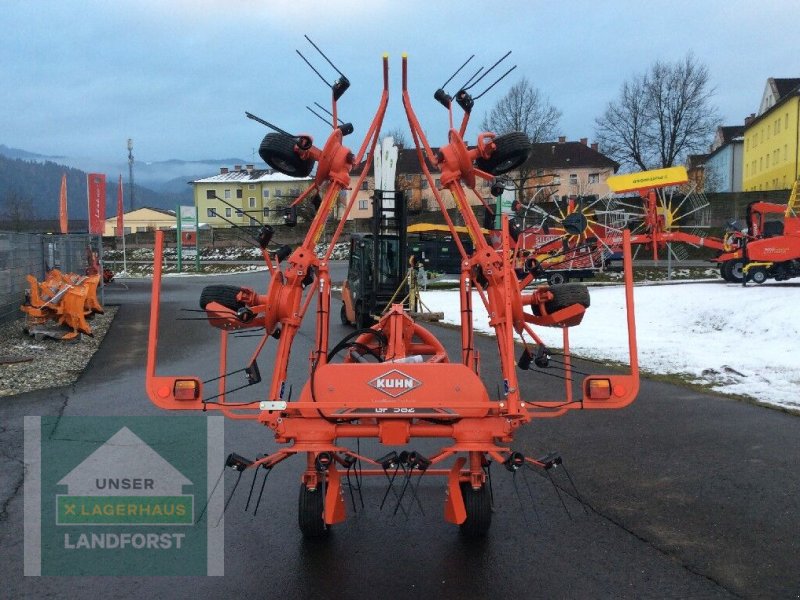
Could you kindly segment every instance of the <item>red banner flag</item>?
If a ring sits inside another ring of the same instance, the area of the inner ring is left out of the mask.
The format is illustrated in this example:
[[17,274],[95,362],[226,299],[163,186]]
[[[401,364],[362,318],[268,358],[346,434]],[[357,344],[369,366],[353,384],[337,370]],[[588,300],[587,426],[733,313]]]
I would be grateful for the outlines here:
[[67,191],[66,172],[62,176],[59,203],[59,212],[60,228],[61,234],[67,234],[68,232],[67,196]]
[[124,236],[124,219],[123,186],[122,177],[120,174],[119,179],[118,189],[117,204],[117,229],[116,236]]
[[106,179],[105,174],[89,173],[87,177],[88,205],[89,234],[103,235],[105,222],[106,186]]

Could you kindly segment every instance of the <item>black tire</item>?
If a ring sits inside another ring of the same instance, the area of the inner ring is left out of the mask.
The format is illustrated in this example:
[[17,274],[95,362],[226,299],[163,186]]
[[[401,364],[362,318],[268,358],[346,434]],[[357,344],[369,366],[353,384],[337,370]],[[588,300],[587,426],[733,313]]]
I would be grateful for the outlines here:
[[329,528],[325,523],[323,519],[324,501],[321,489],[309,490],[304,483],[301,483],[300,488],[298,507],[298,521],[299,527],[305,539],[319,539],[327,536],[329,532]]
[[547,278],[548,284],[552,286],[565,284],[569,282],[569,276],[563,273],[559,272],[556,272],[549,274]]
[[343,302],[340,312],[340,318],[342,325],[350,325],[350,323],[347,317],[345,304]]
[[[590,306],[590,297],[588,289],[586,285],[579,283],[566,283],[549,288],[555,297],[544,305],[548,314],[575,304],[579,304],[587,308]],[[533,304],[532,308],[534,315],[538,314],[537,306]]]
[[201,293],[200,300],[200,306],[203,310],[211,302],[215,302],[232,310],[237,311],[245,305],[236,299],[237,295],[241,289],[240,287],[225,285],[211,285],[204,288]]
[[743,266],[744,268],[745,262],[743,259],[732,259],[725,263],[730,265],[728,271],[731,283],[742,283],[744,279]]
[[720,270],[720,275],[723,280],[727,282],[733,282],[731,275],[731,261],[726,261],[721,263],[719,268]]
[[460,487],[467,515],[466,519],[460,526],[460,530],[463,535],[468,538],[477,538],[484,537],[487,533],[491,525],[492,513],[491,498],[488,486],[484,484],[479,490],[474,490],[470,483],[461,483]]
[[522,132],[513,132],[496,137],[493,141],[496,147],[489,159],[478,158],[475,163],[476,168],[494,175],[500,175],[508,172],[518,167],[526,161],[532,149],[530,141],[526,134]]
[[306,160],[301,159],[295,151],[296,139],[279,133],[267,133],[259,146],[259,154],[266,163],[281,173],[294,177],[307,177],[313,169],[314,161],[310,159]]
[[750,271],[749,276],[749,280],[759,285],[763,284],[768,278],[768,274],[766,270],[762,267],[756,267]]
[[356,315],[356,325],[359,329],[370,328],[374,323],[373,318],[369,315],[368,311],[364,310],[363,304],[359,302],[356,305],[355,311]]

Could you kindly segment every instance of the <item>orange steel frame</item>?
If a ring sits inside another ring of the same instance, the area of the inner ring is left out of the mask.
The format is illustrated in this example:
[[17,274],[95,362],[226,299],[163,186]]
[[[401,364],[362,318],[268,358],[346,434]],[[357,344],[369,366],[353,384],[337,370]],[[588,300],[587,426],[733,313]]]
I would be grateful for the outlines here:
[[[511,453],[509,446],[517,429],[535,418],[557,417],[575,409],[613,409],[625,407],[635,399],[639,385],[633,304],[630,235],[624,232],[625,290],[630,367],[628,374],[593,375],[583,378],[581,397],[574,398],[570,362],[568,326],[579,322],[585,309],[576,304],[548,314],[545,304],[554,297],[546,286],[523,294],[529,280],[518,282],[513,270],[507,222],[503,223],[503,249],[498,252],[487,244],[461,184],[476,192],[476,178],[491,179],[471,164],[477,156],[489,157],[494,150],[493,133],[482,133],[475,148],[470,151],[462,139],[470,116],[465,112],[459,131],[453,128],[451,108],[448,143],[435,156],[412,109],[407,87],[407,58],[403,56],[403,100],[420,163],[463,259],[460,287],[462,350],[460,362],[450,362],[440,342],[396,305],[372,328],[384,335],[385,345],[376,345],[376,337],[365,331],[355,341],[382,355],[383,362],[358,362],[349,354],[343,363],[328,363],[331,292],[328,262],[371,163],[388,101],[388,57],[383,58],[383,89],[377,112],[355,157],[342,143],[341,131],[336,128],[336,99],[333,103],[333,131],[322,149],[295,147],[295,153],[318,162],[315,183],[297,202],[316,190],[325,190],[321,205],[302,244],[292,253],[283,271],[264,250],[271,278],[265,295],[244,288],[238,296],[256,316],[243,324],[233,311],[213,302],[206,307],[212,324],[221,329],[218,395],[213,402],[203,400],[203,383],[198,376],[168,376],[156,374],[163,235],[157,231],[147,361],[147,392],[154,405],[171,410],[216,410],[230,419],[253,419],[271,429],[277,442],[288,446],[255,461],[249,468],[270,467],[297,453],[307,453],[306,467],[301,479],[310,490],[325,485],[324,522],[331,525],[345,519],[339,468],[349,456],[370,465],[364,475],[384,475],[378,463],[338,443],[343,438],[375,438],[385,445],[401,446],[413,438],[440,438],[452,440],[435,454],[423,474],[447,477],[446,521],[461,524],[467,516],[459,484],[467,481],[477,490],[486,482],[483,466],[487,457],[502,463]],[[542,344],[531,325],[562,327],[566,376],[564,399],[527,401],[520,394],[514,358],[514,333]],[[265,327],[264,335],[253,354],[253,361],[273,333],[281,329],[267,400],[229,403],[225,396],[228,334],[244,327]],[[471,302],[474,289],[488,309],[498,345],[504,388],[500,397],[492,400],[479,376],[479,356],[474,343]],[[309,358],[309,379],[297,400],[285,400],[285,386],[292,342],[314,297],[316,302],[316,342]],[[317,258],[313,249],[338,193],[349,185],[349,171],[366,156],[366,161],[324,258]],[[440,170],[442,185],[453,195],[476,247],[471,257],[465,254],[424,157]],[[326,471],[317,470],[314,462],[325,451],[335,459]],[[606,395],[592,397],[592,381],[608,385]],[[523,311],[536,305],[538,316]],[[443,462],[455,458],[450,467]],[[387,390],[389,384],[402,386]]]

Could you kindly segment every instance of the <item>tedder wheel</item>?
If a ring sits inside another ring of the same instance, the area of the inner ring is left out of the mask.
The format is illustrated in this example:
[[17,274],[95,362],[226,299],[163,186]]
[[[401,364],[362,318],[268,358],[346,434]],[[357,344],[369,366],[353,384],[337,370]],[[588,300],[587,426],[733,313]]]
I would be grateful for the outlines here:
[[744,277],[743,270],[744,264],[744,260],[740,259],[732,259],[725,264],[730,264],[728,271],[731,282],[736,283],[742,283]]
[[345,304],[343,303],[341,307],[340,314],[340,318],[342,325],[350,325],[350,323],[347,317]]
[[308,539],[316,539],[326,537],[329,532],[329,528],[325,523],[323,517],[324,503],[321,489],[309,490],[304,483],[301,483],[300,488],[298,510],[298,519],[299,527],[304,537]]
[[[544,305],[549,314],[575,304],[579,304],[587,308],[590,306],[590,298],[588,289],[586,285],[579,283],[566,283],[549,288],[551,292],[555,297]],[[534,314],[538,314],[537,306],[533,304],[532,309]]]
[[522,132],[512,132],[494,138],[495,150],[488,159],[478,158],[475,164],[478,169],[496,175],[501,175],[518,167],[527,160],[532,147],[528,136]]
[[267,133],[259,146],[259,154],[266,163],[283,174],[294,177],[307,177],[313,169],[314,161],[310,159],[303,161],[294,150],[297,139],[278,133]]
[[749,274],[749,279],[757,284],[763,284],[767,280],[768,276],[766,269],[762,267],[758,267],[751,270]]
[[724,281],[729,282],[733,282],[731,275],[732,261],[726,261],[721,263],[719,267],[721,277]]
[[490,492],[487,485],[483,485],[480,489],[474,490],[469,482],[460,483],[460,487],[463,498],[467,516],[465,521],[460,526],[460,531],[465,537],[472,538],[482,537],[486,535],[491,525],[492,512]]
[[548,275],[547,280],[549,285],[561,285],[567,283],[569,280],[568,276],[563,273],[557,272]]
[[215,302],[232,310],[237,311],[245,305],[237,300],[237,295],[241,289],[240,287],[225,285],[211,285],[204,288],[201,293],[200,300],[200,306],[203,310],[211,302]]

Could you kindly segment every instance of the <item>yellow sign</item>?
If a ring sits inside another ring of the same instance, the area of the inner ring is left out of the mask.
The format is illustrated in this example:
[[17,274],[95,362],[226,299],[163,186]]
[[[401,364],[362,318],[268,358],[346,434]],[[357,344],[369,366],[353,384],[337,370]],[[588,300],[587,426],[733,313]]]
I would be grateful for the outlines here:
[[609,187],[613,192],[618,193],[626,192],[643,189],[657,188],[687,183],[688,177],[686,169],[682,166],[668,168],[644,171],[635,173],[611,176],[606,181]]

